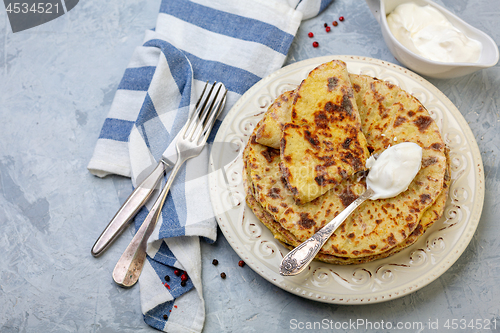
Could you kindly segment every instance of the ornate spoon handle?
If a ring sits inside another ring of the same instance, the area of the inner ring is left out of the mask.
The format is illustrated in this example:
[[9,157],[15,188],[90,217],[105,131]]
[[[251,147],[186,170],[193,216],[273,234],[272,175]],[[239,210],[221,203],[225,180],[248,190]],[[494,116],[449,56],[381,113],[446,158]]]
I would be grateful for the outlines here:
[[354,201],[344,210],[320,230],[312,236],[287,254],[283,259],[280,266],[280,275],[285,276],[293,276],[298,274],[303,271],[314,258],[324,244],[330,237],[333,233],[355,209],[375,193],[372,189],[368,188],[363,194]]

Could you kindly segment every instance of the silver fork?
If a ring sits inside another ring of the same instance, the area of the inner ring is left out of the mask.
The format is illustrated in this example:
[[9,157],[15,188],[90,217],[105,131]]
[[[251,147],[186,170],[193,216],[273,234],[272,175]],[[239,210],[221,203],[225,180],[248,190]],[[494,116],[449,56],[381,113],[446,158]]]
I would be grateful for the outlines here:
[[[118,237],[124,230],[128,227],[129,223],[147,201],[157,189],[159,190],[160,179],[169,171],[170,171],[175,163],[175,160],[171,160],[171,155],[175,153],[176,137],[167,147],[154,170],[136,187],[120,208],[96,241],[91,250],[91,254],[95,257],[100,256]],[[205,105],[209,97],[207,86],[209,88],[211,87],[207,81],[199,98],[196,104],[196,109],[201,105]]]
[[142,271],[146,258],[147,241],[155,227],[168,193],[177,173],[184,162],[189,159],[199,155],[203,149],[213,126],[220,112],[224,108],[227,90],[222,83],[214,83],[209,93],[205,103],[201,103],[197,108],[181,131],[181,133],[176,142],[177,155],[177,160],[165,185],[146,218],[121,257],[118,261],[113,272],[113,278],[116,283],[123,287],[131,287],[136,283]]

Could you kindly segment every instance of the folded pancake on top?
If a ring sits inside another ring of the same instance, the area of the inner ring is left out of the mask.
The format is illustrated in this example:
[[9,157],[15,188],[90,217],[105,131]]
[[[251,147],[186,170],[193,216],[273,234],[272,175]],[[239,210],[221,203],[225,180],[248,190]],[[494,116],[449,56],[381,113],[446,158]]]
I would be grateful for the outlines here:
[[[423,148],[422,168],[410,185],[408,190],[393,198],[368,201],[356,209],[320,250],[322,255],[340,257],[345,262],[347,257],[353,262],[380,257],[392,251],[396,251],[401,244],[411,243],[410,235],[418,233],[424,213],[431,209],[446,187],[445,178],[447,166],[446,149],[436,124],[422,105],[415,98],[398,87],[386,82],[366,76],[350,74],[350,78],[352,82],[362,124],[362,130],[366,134],[368,147],[375,153],[380,153],[393,144],[403,142],[415,142]],[[254,199],[266,213],[286,231],[279,234],[289,240],[287,244],[297,246],[290,239],[297,243],[303,242],[321,228],[361,194],[365,189],[365,183],[346,178],[335,187],[308,203],[298,204],[280,169],[281,158],[278,150],[258,144],[256,136],[252,135],[248,143],[243,156],[246,165]],[[255,134],[264,121],[256,127]],[[431,214],[438,218],[440,212]]]
[[280,143],[281,169],[290,190],[298,204],[306,203],[318,197],[337,185],[355,173],[364,169],[366,160],[369,155],[365,138],[361,130],[360,118],[345,63],[335,60],[319,66],[311,71],[297,89],[290,114],[290,121],[284,125]]

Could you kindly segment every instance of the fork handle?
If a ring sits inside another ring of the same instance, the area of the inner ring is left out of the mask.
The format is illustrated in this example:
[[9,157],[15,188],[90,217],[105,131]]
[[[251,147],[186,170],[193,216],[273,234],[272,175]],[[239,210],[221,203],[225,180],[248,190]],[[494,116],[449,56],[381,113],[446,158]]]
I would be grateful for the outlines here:
[[186,160],[179,157],[176,162],[170,174],[168,179],[159,196],[153,205],[150,211],[128,246],[118,261],[113,271],[113,279],[120,286],[128,288],[133,286],[138,280],[143,268],[146,258],[147,242],[153,231],[159,218],[164,203],[173,181],[181,166]]
[[131,220],[151,195],[159,182],[165,171],[171,166],[162,160],[158,164],[148,177],[138,186],[133,191],[109,223],[97,240],[91,250],[91,254],[95,257],[99,257],[126,228]]

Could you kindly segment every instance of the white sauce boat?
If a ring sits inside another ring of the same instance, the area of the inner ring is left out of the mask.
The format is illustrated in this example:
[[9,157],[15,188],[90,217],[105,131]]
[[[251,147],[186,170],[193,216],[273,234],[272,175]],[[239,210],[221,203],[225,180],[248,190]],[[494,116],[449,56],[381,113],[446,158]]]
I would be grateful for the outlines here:
[[[428,0],[366,0],[367,3],[372,13],[380,25],[384,40],[391,52],[397,60],[410,69],[425,76],[437,78],[453,78],[469,74],[481,69],[487,68],[496,65],[499,59],[499,52],[498,47],[492,38],[480,30],[475,28],[444,8]],[[434,61],[425,58],[412,52],[400,43],[392,34],[387,23],[386,16],[394,10],[399,4],[411,2],[421,6],[430,5],[439,11],[457,28],[470,38],[477,40],[482,44],[482,50],[481,55],[478,61],[474,63],[453,63]]]

